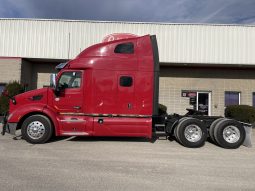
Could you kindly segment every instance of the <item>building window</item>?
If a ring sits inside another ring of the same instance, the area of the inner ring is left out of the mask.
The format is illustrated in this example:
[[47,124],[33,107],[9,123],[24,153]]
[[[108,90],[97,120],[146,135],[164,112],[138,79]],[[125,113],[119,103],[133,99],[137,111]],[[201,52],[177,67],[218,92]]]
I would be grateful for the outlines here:
[[0,95],[1,95],[5,88],[6,84],[4,84],[0,83]]
[[225,106],[234,105],[240,105],[240,92],[236,92],[228,91],[226,92],[225,93]]
[[128,43],[118,44],[115,48],[114,52],[116,53],[127,54],[133,54],[134,52],[134,44],[130,42]]
[[255,106],[255,92],[253,92],[252,97],[252,104],[254,108]]

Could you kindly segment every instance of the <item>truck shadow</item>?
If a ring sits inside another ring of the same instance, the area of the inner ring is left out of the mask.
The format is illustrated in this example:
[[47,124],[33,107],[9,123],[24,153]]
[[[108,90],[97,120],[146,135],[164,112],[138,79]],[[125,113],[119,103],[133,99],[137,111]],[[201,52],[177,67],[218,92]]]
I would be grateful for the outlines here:
[[77,137],[73,136],[68,138],[67,141],[72,141],[89,142],[103,141],[124,142],[147,142],[154,143],[158,140],[167,140],[171,142],[176,140],[174,139],[169,137],[164,134],[154,134],[150,140],[150,138],[138,137],[81,137],[83,136]]
[[[167,140],[171,142],[173,141],[177,141],[173,138],[164,136],[155,135],[150,139],[151,138],[137,137],[98,137],[74,136],[69,137],[63,136],[57,136],[59,137],[53,136],[48,142],[47,140],[47,144],[57,142],[63,141],[80,142],[98,142],[102,141],[109,142],[143,142],[154,143],[158,140]],[[13,137],[13,140],[23,140],[23,137],[20,135],[16,135],[18,136]]]
[[151,142],[151,139],[140,137],[97,137],[75,136],[68,137],[64,136],[66,137],[53,137],[46,143],[50,143],[62,141],[80,142],[98,142],[102,141],[111,142]]
[[150,142],[150,139],[146,138],[136,137],[70,137],[66,140],[68,141],[79,142],[97,142],[104,141],[109,142],[107,141],[112,142]]

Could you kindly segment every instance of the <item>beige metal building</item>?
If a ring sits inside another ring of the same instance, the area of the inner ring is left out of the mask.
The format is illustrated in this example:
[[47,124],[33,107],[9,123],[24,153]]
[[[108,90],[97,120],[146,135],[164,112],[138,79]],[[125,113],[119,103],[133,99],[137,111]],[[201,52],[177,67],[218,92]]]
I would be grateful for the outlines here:
[[83,49],[93,44],[101,42],[103,38],[109,34],[116,33],[131,33],[139,35],[152,34],[157,34],[161,67],[160,88],[160,102],[168,107],[168,112],[184,114],[186,108],[190,108],[195,107],[209,115],[223,115],[225,106],[231,104],[238,104],[255,105],[255,55],[253,52],[255,49],[255,26],[233,25],[178,24],[152,23],[110,22],[55,20],[19,19],[0,19],[0,91],[3,89],[6,83],[16,80],[27,85],[29,89],[39,88],[49,84],[49,75],[54,72],[54,67],[60,63],[73,58]]

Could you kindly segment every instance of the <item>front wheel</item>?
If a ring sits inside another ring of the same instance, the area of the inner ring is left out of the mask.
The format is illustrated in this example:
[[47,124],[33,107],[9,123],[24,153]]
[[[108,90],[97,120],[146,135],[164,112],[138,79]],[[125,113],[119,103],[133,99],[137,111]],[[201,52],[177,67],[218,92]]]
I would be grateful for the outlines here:
[[53,129],[51,121],[45,116],[41,115],[37,114],[39,115],[33,115],[27,118],[26,118],[21,127],[21,129],[22,137],[28,142],[34,144],[38,144],[47,142],[51,137],[53,132]]

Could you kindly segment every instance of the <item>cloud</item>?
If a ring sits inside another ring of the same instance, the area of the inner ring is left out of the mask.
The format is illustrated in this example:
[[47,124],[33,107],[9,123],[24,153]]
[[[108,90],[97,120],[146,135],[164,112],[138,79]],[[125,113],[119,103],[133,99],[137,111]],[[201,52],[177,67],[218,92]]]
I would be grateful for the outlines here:
[[69,1],[63,0],[45,0],[41,1],[33,0],[1,0],[2,2],[0,8],[0,17],[25,18],[75,19],[84,20],[99,20],[122,21],[160,22],[195,23],[223,23],[230,24],[234,23],[239,24],[255,24],[255,13],[254,15],[255,0],[156,0],[158,1],[145,0],[76,0]]

